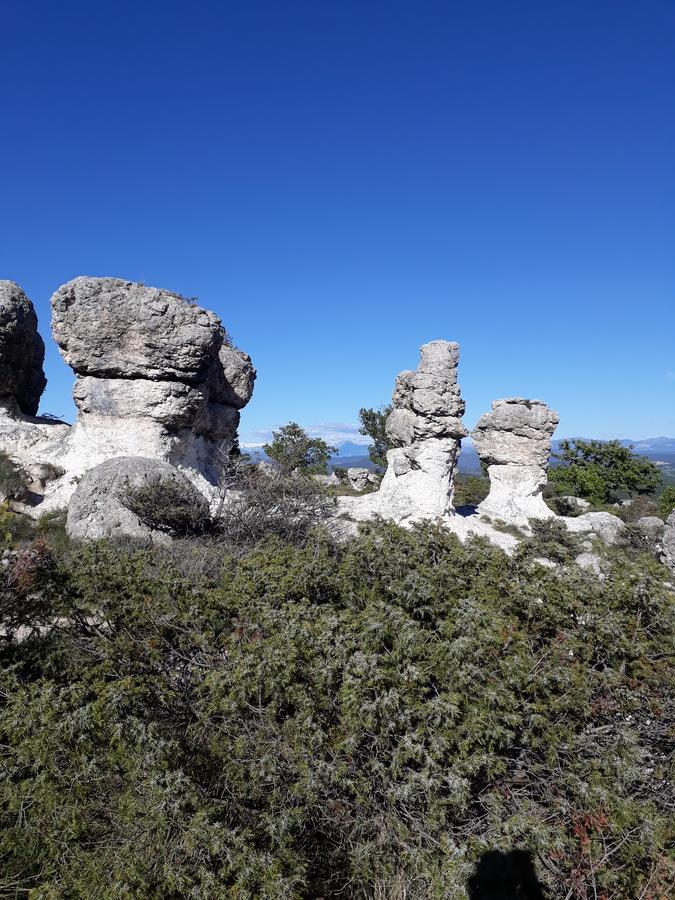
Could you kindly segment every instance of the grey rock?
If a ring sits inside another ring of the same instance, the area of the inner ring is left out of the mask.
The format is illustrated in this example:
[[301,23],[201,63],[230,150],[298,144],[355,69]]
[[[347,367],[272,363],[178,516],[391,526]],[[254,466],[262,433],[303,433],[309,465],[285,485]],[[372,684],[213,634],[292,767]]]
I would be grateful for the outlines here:
[[167,463],[140,457],[119,457],[110,459],[87,471],[81,479],[69,503],[66,526],[69,536],[79,540],[95,540],[105,538],[131,538],[148,542],[168,543],[170,539],[165,533],[149,528],[126,505],[125,498],[129,488],[161,483],[172,481],[193,498],[195,503],[202,506],[205,518],[210,514],[207,502],[182,473]]
[[214,368],[214,375],[211,381],[211,396],[213,400],[241,409],[249,402],[252,396],[257,373],[248,354],[228,344],[223,344],[219,352],[220,365]]
[[347,476],[350,487],[357,491],[361,491],[365,489],[370,482],[369,479],[370,473],[367,468],[359,467],[351,467],[347,469]]
[[12,281],[0,280],[0,402],[11,411],[15,409],[28,416],[34,416],[37,412],[41,395],[46,385],[46,379],[43,372],[44,344],[37,330],[37,319],[33,305],[19,285]]
[[564,495],[559,498],[560,501],[564,501],[568,506],[568,508],[574,508],[581,511],[589,510],[591,505],[590,502],[582,498],[569,495]]
[[[461,420],[464,406],[457,380],[459,344],[438,339],[420,347],[420,361],[416,371],[404,371],[397,377],[392,399],[392,410],[385,424],[387,436],[395,447],[387,452],[387,468],[378,491],[359,498],[341,498],[339,505],[344,512],[358,520],[365,520],[378,516],[406,525],[423,520],[445,520],[454,515],[452,500],[455,471],[461,439],[468,433]],[[360,491],[370,482],[376,483],[377,477],[363,469],[355,483]]]
[[618,517],[606,512],[588,512],[580,516],[572,518],[563,517],[562,520],[570,532],[581,534],[593,534],[598,537],[609,546],[621,545],[626,540],[626,528],[624,522]]
[[576,564],[582,569],[589,572],[602,580],[603,576],[600,557],[593,553],[589,552],[585,552],[578,555],[575,559]]
[[671,572],[675,573],[675,511],[673,511],[666,521],[662,541],[662,560]]
[[223,331],[219,318],[172,292],[114,278],[78,277],[59,288],[52,297],[52,332],[65,360],[77,374],[111,378],[140,378],[160,380],[178,380],[188,383],[201,383],[207,380],[223,342]]
[[547,482],[547,472],[552,437],[560,417],[542,401],[519,398],[507,398],[493,401],[491,411],[482,415],[471,435],[481,462],[488,467],[490,479],[490,494],[478,507],[479,514],[497,517],[508,523],[523,525],[531,518],[548,518],[554,515],[543,499],[543,489]]
[[660,518],[656,516],[644,516],[637,520],[636,525],[642,532],[649,536],[656,538],[661,535],[665,528],[665,522]]

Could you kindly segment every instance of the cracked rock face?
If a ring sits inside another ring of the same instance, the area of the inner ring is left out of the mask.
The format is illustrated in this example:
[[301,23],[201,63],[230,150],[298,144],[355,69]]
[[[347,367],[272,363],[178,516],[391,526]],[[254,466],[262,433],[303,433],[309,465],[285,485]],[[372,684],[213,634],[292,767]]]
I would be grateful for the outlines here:
[[387,453],[388,466],[379,491],[363,498],[344,498],[341,507],[356,519],[366,519],[378,515],[404,524],[427,519],[436,520],[453,514],[452,498],[454,473],[460,447],[460,440],[468,433],[461,420],[465,407],[457,380],[457,368],[459,360],[459,344],[438,340],[423,345],[420,350],[420,361],[416,371],[403,371],[397,378],[392,401],[393,409],[386,422],[386,433],[395,447]]
[[[0,447],[11,453],[16,446],[21,463],[57,467],[65,473],[45,487],[40,512],[67,503],[81,474],[109,459],[119,457],[141,457],[165,462],[180,468],[206,495],[212,495],[222,463],[235,445],[241,409],[251,398],[256,374],[249,355],[229,345],[219,318],[175,293],[118,279],[79,277],[59,288],[52,297],[53,333],[62,354],[75,373],[74,398],[78,414],[75,426],[5,415],[0,426]],[[7,376],[1,384],[14,390]]]
[[666,521],[662,539],[663,555],[663,562],[675,576],[675,511],[673,511]]
[[44,344],[37,330],[37,318],[32,304],[19,285],[12,281],[0,280],[0,402],[10,412],[16,411],[32,417],[37,413],[40,398],[46,385],[46,379],[43,372]]
[[481,462],[487,466],[490,478],[490,494],[478,507],[479,514],[515,524],[526,524],[530,518],[547,518],[554,515],[544,502],[542,493],[546,483],[552,436],[559,421],[559,416],[542,401],[517,398],[494,400],[491,411],[482,415],[471,435]]
[[217,316],[172,292],[119,279],[79,277],[59,288],[52,297],[52,331],[64,358],[78,376],[73,395],[78,409],[78,422],[74,431],[74,442],[95,459],[124,454],[165,460],[197,471],[209,481],[215,480],[219,454],[226,454],[235,444],[240,410],[250,400],[256,375],[249,356],[226,343],[225,332]]

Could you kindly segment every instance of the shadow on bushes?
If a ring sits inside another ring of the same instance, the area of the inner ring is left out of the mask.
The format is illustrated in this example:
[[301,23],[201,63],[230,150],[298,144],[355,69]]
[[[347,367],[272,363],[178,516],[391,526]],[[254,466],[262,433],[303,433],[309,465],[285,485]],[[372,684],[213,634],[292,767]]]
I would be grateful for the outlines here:
[[544,900],[545,895],[536,875],[531,855],[528,851],[514,850],[506,853],[496,850],[484,854],[479,861],[474,872],[467,885],[469,900]]

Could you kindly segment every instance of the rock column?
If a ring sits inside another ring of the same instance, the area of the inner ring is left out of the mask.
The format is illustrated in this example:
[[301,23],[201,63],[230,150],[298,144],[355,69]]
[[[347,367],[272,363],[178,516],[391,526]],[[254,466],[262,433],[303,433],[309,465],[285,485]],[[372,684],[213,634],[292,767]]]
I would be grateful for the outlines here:
[[526,524],[530,518],[546,518],[554,515],[544,502],[542,493],[546,483],[552,436],[559,421],[559,416],[542,401],[517,398],[494,400],[491,411],[482,415],[471,435],[481,462],[487,466],[490,479],[490,494],[478,507],[479,514],[518,525]]
[[392,402],[393,408],[386,424],[387,435],[394,446],[387,454],[387,469],[379,491],[366,497],[357,499],[345,498],[340,507],[355,519],[367,519],[377,515],[404,524],[426,519],[439,520],[452,515],[453,477],[462,439],[468,433],[461,420],[465,407],[457,380],[459,344],[438,340],[423,345],[420,350],[420,362],[416,371],[404,371],[397,378]]

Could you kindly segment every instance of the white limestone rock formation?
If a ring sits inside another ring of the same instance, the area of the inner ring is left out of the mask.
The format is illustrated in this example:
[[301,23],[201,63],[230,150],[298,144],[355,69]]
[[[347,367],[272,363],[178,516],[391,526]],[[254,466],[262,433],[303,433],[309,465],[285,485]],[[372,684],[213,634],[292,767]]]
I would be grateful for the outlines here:
[[105,538],[129,538],[146,542],[167,543],[171,540],[166,532],[151,528],[138,517],[129,507],[128,493],[134,488],[172,484],[197,510],[201,509],[204,519],[209,517],[209,507],[204,497],[180,471],[166,462],[138,457],[118,457],[106,461],[86,471],[69,502],[66,526],[67,532],[72,538],[80,540],[93,540]]
[[490,479],[490,493],[478,507],[479,515],[517,525],[527,525],[530,518],[547,518],[555,515],[543,501],[543,489],[546,484],[552,437],[560,417],[542,401],[517,398],[494,400],[491,411],[481,416],[471,436],[481,462],[487,466]]
[[563,517],[562,519],[568,530],[574,533],[599,537],[607,546],[618,546],[625,542],[626,534],[626,527],[624,522],[618,517],[603,511],[585,513],[576,517]]
[[38,512],[65,505],[83,473],[107,459],[123,456],[144,457],[167,462],[180,468],[206,495],[213,494],[221,461],[236,444],[240,410],[251,398],[256,374],[249,356],[229,344],[219,318],[175,293],[118,279],[79,277],[59,288],[52,297],[52,330],[62,354],[77,376],[73,395],[79,415],[73,427],[16,415],[10,427],[0,428],[0,450],[19,438],[17,455],[22,466],[56,466],[65,472],[47,485]]
[[673,511],[666,521],[662,539],[662,561],[670,570],[675,576],[675,511]]
[[0,280],[0,407],[10,414],[15,413],[33,416],[37,413],[40,398],[46,384],[43,368],[44,354],[44,344],[37,330],[37,318],[33,305],[19,285],[12,281]]
[[386,422],[386,431],[395,447],[387,452],[387,469],[378,492],[360,498],[341,498],[340,508],[354,519],[363,520],[379,515],[401,524],[410,524],[416,521],[443,519],[454,514],[452,502],[454,472],[460,448],[460,440],[468,433],[461,420],[465,408],[457,381],[459,344],[436,339],[420,348],[420,362],[416,371],[404,371],[397,378],[392,402],[393,408]]
[[367,487],[370,482],[370,471],[364,467],[349,467],[347,470],[347,478],[349,485],[353,490],[362,491]]

